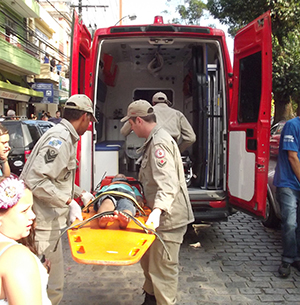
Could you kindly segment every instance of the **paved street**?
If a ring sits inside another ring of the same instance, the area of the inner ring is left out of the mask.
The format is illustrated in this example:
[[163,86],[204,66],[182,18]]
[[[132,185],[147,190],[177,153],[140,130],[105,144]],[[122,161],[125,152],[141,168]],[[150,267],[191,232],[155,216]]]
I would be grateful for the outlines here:
[[[258,220],[242,213],[238,213],[230,217],[229,222],[216,223],[210,227],[200,229],[197,233],[190,227],[180,252],[180,274],[178,300],[178,305],[213,305],[280,304],[295,305],[300,303],[300,273],[293,268],[291,276],[287,279],[282,279],[277,276],[277,270],[280,262],[281,244],[280,231],[273,230],[264,228]],[[121,267],[84,265],[74,262],[71,257],[66,234],[64,238],[65,260],[65,294],[61,304],[84,305],[140,305],[143,301],[142,291],[143,275],[139,264]],[[189,246],[198,242],[202,245],[198,249]]]

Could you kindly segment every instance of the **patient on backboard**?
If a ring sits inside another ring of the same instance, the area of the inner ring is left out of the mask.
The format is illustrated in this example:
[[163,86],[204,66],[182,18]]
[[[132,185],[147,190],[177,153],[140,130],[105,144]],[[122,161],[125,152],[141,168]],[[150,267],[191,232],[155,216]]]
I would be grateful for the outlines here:
[[106,228],[107,224],[110,222],[118,221],[120,229],[126,229],[129,222],[130,218],[126,216],[123,212],[125,212],[131,216],[135,216],[136,212],[136,208],[134,202],[131,198],[135,199],[140,206],[143,207],[143,198],[141,194],[138,189],[134,186],[130,185],[125,175],[121,174],[117,174],[112,180],[110,184],[104,186],[97,192],[96,197],[102,194],[99,199],[94,205],[94,210],[98,213],[109,212],[113,212],[113,215],[105,215],[99,218],[99,225],[102,229]]

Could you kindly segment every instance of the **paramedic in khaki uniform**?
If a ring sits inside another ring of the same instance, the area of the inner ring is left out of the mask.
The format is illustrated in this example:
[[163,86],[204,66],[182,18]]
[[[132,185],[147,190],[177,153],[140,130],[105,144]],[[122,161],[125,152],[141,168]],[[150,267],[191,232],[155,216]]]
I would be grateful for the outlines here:
[[194,219],[186,184],[180,152],[175,141],[168,132],[156,124],[156,119],[153,108],[150,103],[144,100],[139,100],[132,103],[128,106],[127,115],[121,121],[123,122],[128,120],[132,129],[138,137],[146,139],[144,144],[140,149],[142,153],[142,158],[139,179],[142,183],[147,204],[152,210],[146,224],[149,225],[152,223],[163,240],[171,257],[168,257],[166,252],[161,242],[157,238],[153,243],[141,260],[141,265],[144,271],[145,279],[143,288],[145,292],[145,300],[143,305],[149,305],[153,304],[164,305],[176,304],[176,298],[178,282],[178,259],[180,247],[187,228],[187,224],[192,223]]
[[[157,120],[157,124],[163,127],[175,140],[178,144],[180,152],[182,153],[190,146],[196,141],[196,136],[194,132],[192,127],[185,116],[178,110],[171,108],[172,104],[167,98],[166,94],[162,92],[158,92],[152,96],[152,103],[154,107]],[[126,122],[121,129],[121,135],[127,136],[131,132],[131,128],[129,122]]]
[[94,197],[89,193],[84,191],[74,184],[76,165],[76,153],[79,136],[83,135],[87,129],[91,121],[95,122],[96,120],[93,114],[92,101],[85,95],[78,94],[70,97],[65,104],[64,115],[60,123],[48,130],[40,139],[35,146],[22,172],[21,177],[32,192],[34,201],[33,208],[36,215],[36,242],[40,256],[44,254],[51,263],[48,286],[48,295],[53,305],[59,304],[63,295],[64,273],[63,274],[64,267],[61,242],[60,242],[57,250],[52,252],[60,234],[60,230],[66,227],[67,221],[71,223],[77,218],[82,221],[81,208],[73,198],[80,197],[85,205]]

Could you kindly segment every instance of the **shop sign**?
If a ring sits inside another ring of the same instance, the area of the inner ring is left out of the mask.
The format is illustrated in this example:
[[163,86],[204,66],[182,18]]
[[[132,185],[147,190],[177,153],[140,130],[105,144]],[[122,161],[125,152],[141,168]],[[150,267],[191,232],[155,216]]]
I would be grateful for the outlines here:
[[36,83],[32,85],[32,88],[37,91],[42,92],[44,96],[41,102],[41,103],[48,104],[58,104],[59,102],[59,96],[58,91],[54,86],[53,84],[47,83]]
[[70,79],[66,78],[60,76],[59,79],[59,89],[65,91],[69,91],[69,80]]
[[15,100],[23,102],[28,102],[30,98],[30,96],[25,95],[12,92],[4,91],[0,90],[0,98],[6,99]]

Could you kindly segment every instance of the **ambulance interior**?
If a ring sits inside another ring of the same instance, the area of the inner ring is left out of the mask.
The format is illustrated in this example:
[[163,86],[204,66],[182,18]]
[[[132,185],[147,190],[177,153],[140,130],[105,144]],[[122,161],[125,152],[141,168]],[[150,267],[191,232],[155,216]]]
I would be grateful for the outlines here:
[[[215,200],[224,198],[226,166],[226,120],[225,79],[221,47],[218,41],[175,37],[127,37],[123,38],[112,38],[99,41],[96,75],[97,81],[95,85],[96,113],[99,123],[95,125],[96,135],[95,156],[96,169],[94,179],[95,186],[104,175],[113,175],[119,172],[137,178],[138,170],[137,159],[140,157],[135,150],[143,145],[144,140],[137,137],[133,132],[126,138],[119,133],[123,124],[119,121],[126,113],[127,107],[133,100],[144,99],[151,103],[152,95],[159,91],[164,92],[172,103],[172,107],[180,111],[187,117],[193,128],[197,138],[196,142],[183,153],[183,158],[190,195],[193,200],[193,193],[200,201],[208,196]],[[206,197],[201,198],[201,194]]]

